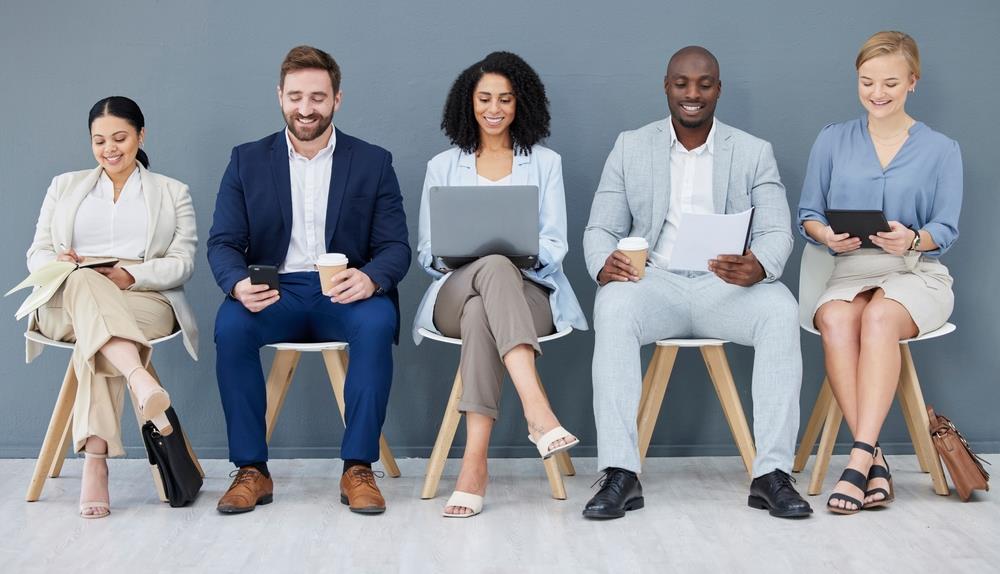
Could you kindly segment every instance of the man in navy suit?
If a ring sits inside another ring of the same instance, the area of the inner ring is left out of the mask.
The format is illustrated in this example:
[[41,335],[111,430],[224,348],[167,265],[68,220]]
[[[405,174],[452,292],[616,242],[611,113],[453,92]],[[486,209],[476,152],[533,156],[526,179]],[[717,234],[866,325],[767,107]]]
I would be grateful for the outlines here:
[[[292,49],[283,61],[277,93],[287,128],[262,139],[235,147],[220,186],[208,247],[208,257],[216,281],[227,296],[216,316],[217,380],[226,416],[230,459],[238,468],[232,485],[216,506],[221,513],[242,513],[273,500],[273,485],[267,466],[268,452],[265,437],[266,390],[259,349],[274,342],[347,341],[351,358],[345,386],[346,426],[341,453],[345,467],[340,481],[341,499],[354,512],[377,515],[386,509],[370,466],[379,456],[379,441],[392,378],[392,344],[398,339],[399,321],[397,286],[408,270],[411,254],[402,199],[389,152],[333,128],[332,119],[341,102],[340,69],[330,54],[307,45]],[[326,252],[346,254],[349,268],[333,277],[333,288],[323,293],[315,266],[318,257]],[[248,265],[270,265],[278,268],[280,289],[250,283]]]

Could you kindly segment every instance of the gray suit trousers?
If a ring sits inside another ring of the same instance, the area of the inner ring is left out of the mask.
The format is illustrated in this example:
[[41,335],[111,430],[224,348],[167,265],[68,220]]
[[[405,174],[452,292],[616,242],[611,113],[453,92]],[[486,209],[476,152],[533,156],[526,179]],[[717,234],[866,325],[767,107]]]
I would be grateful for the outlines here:
[[787,288],[779,282],[757,284],[748,288],[727,284],[713,274],[685,275],[673,273],[649,266],[643,279],[635,283],[613,282],[599,288],[595,302],[594,319],[596,339],[593,363],[594,408],[598,434],[598,468],[619,467],[638,473],[641,469],[638,447],[637,417],[642,385],[640,347],[662,339],[675,338],[718,338],[755,348],[755,356],[752,380],[753,425],[757,454],[753,467],[753,476],[757,477],[777,469],[791,472],[799,420],[799,395],[802,373],[797,302]]

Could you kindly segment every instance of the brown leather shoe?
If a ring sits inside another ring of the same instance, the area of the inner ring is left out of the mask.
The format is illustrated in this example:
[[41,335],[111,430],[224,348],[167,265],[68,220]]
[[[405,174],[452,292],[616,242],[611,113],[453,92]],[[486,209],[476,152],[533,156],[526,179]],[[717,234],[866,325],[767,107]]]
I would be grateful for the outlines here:
[[351,466],[342,476],[340,483],[341,503],[349,506],[352,512],[364,514],[379,514],[385,512],[385,501],[378,488],[375,481],[375,473],[369,468],[362,465]]
[[256,505],[270,504],[273,500],[273,481],[255,468],[251,467],[242,467],[229,475],[235,477],[227,492],[220,499],[217,506],[218,512],[226,514],[235,514],[249,512],[255,509]]

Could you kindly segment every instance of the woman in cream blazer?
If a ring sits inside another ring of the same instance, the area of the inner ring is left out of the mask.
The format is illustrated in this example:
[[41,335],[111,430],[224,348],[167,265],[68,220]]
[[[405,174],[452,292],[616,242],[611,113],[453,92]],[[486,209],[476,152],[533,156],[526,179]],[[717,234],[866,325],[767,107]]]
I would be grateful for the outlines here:
[[[504,374],[509,373],[522,403],[530,438],[544,459],[579,443],[577,438],[561,427],[538,383],[534,359],[541,353],[537,338],[568,328],[587,329],[585,318],[561,266],[568,249],[566,209],[560,155],[537,143],[548,135],[549,113],[544,88],[537,74],[519,56],[497,51],[464,71],[454,83],[445,106],[442,127],[455,146],[439,154],[428,162],[419,220],[418,261],[434,279],[420,305],[414,327],[415,342],[420,343],[419,328],[463,339],[460,369],[464,391],[458,408],[466,414],[467,440],[465,453],[455,492],[446,504],[444,516],[468,518],[481,510],[488,479],[486,468],[489,439],[498,408]],[[429,188],[436,186],[473,186],[477,185],[534,185],[539,187],[539,262],[536,268],[522,271],[501,255],[488,255],[453,271],[434,261],[430,225]]]
[[[123,456],[119,426],[124,394],[123,383],[128,385],[138,400],[142,417],[164,430],[169,424],[163,412],[170,406],[169,396],[146,369],[150,352],[149,341],[181,330],[188,353],[197,359],[197,327],[181,287],[192,275],[197,240],[195,216],[187,185],[148,170],[148,158],[140,146],[145,135],[144,119],[138,105],[128,98],[116,96],[99,101],[90,112],[91,145],[99,167],[55,176],[46,194],[27,256],[29,272],[55,260],[80,262],[89,257],[118,257],[116,266],[73,271],[52,298],[32,315],[28,328],[52,339],[76,343],[72,359],[78,387],[73,414],[74,450],[86,452],[82,484],[80,516],[97,519],[110,513],[105,456]],[[41,346],[29,341],[26,355],[29,362],[41,352]]]

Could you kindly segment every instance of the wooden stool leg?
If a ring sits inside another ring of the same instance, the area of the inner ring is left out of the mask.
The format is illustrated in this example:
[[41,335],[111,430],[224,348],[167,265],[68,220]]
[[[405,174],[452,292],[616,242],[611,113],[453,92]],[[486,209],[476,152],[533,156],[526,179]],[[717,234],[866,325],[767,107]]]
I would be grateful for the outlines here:
[[824,378],[820,391],[800,442],[793,466],[793,472],[801,472],[804,468],[821,431],[829,406],[829,402],[833,400],[833,397],[828,378]]
[[651,436],[656,424],[678,351],[678,347],[670,346],[656,346],[653,357],[644,377],[644,387],[648,385],[648,393],[644,398],[640,398],[640,407],[637,419],[637,428],[639,445],[640,462],[644,462],[651,440]]
[[73,406],[77,392],[78,384],[73,368],[72,362],[69,362],[50,420],[26,495],[26,501],[33,502],[38,500],[45,482],[47,473],[52,467],[54,457],[60,455],[65,451],[59,451],[63,438],[72,415]]
[[428,464],[421,496],[422,499],[433,499],[436,495],[437,489],[449,451],[453,442],[461,414],[458,408],[463,386],[460,371],[456,375],[442,421]]
[[899,402],[901,412],[914,448],[916,457],[921,472],[925,473],[929,473],[930,469],[927,463],[927,453],[923,452],[922,446],[917,435],[919,431],[914,425],[913,408],[910,402],[910,394],[904,391],[904,386],[903,379],[906,375],[901,368],[899,383],[897,390],[897,398]]
[[63,464],[66,458],[72,454],[72,414],[67,423],[66,428],[48,474],[48,478],[56,478],[60,476]]
[[[568,476],[575,476],[575,469],[568,451],[563,451],[554,455],[559,469],[562,474]],[[547,394],[540,379],[538,381],[541,394],[548,400]]]
[[281,410],[300,358],[300,352],[286,349],[276,351],[266,383],[267,406],[266,417],[266,441],[269,443],[274,430],[277,418]]
[[[169,501],[157,466],[155,465],[150,465],[150,469],[155,488],[160,501],[165,503]],[[138,401],[127,385],[125,385],[126,391],[130,398],[138,425],[140,429],[147,422],[141,417]]]
[[831,400],[827,409],[819,446],[817,451],[816,460],[811,477],[808,491],[808,495],[817,495],[821,493],[825,476],[827,472],[834,445],[843,419],[843,415],[836,400]]
[[949,495],[949,490],[940,460],[931,440],[929,430],[929,419],[912,358],[908,345],[901,345],[901,373],[899,393],[907,396],[904,407],[905,411],[904,416],[910,417],[910,423],[914,429],[923,429],[923,432],[916,432],[916,441],[914,445],[918,453],[924,452],[924,461],[930,470],[934,491],[938,494],[944,496]]
[[559,500],[565,500],[567,496],[564,483],[557,460],[558,456],[552,456],[543,461],[546,474],[549,482],[551,493],[553,498]]
[[717,346],[704,346],[700,349],[705,363],[723,409],[724,414],[740,453],[747,471],[752,476],[752,467],[756,453],[752,434],[747,421],[722,344]]
[[[346,404],[344,396],[344,390],[348,365],[348,356],[347,351],[337,350],[326,350],[322,352],[329,380],[335,396],[342,419],[346,423]],[[399,468],[384,435],[380,435],[379,441],[380,451],[380,460],[388,475],[395,478],[400,476]]]

